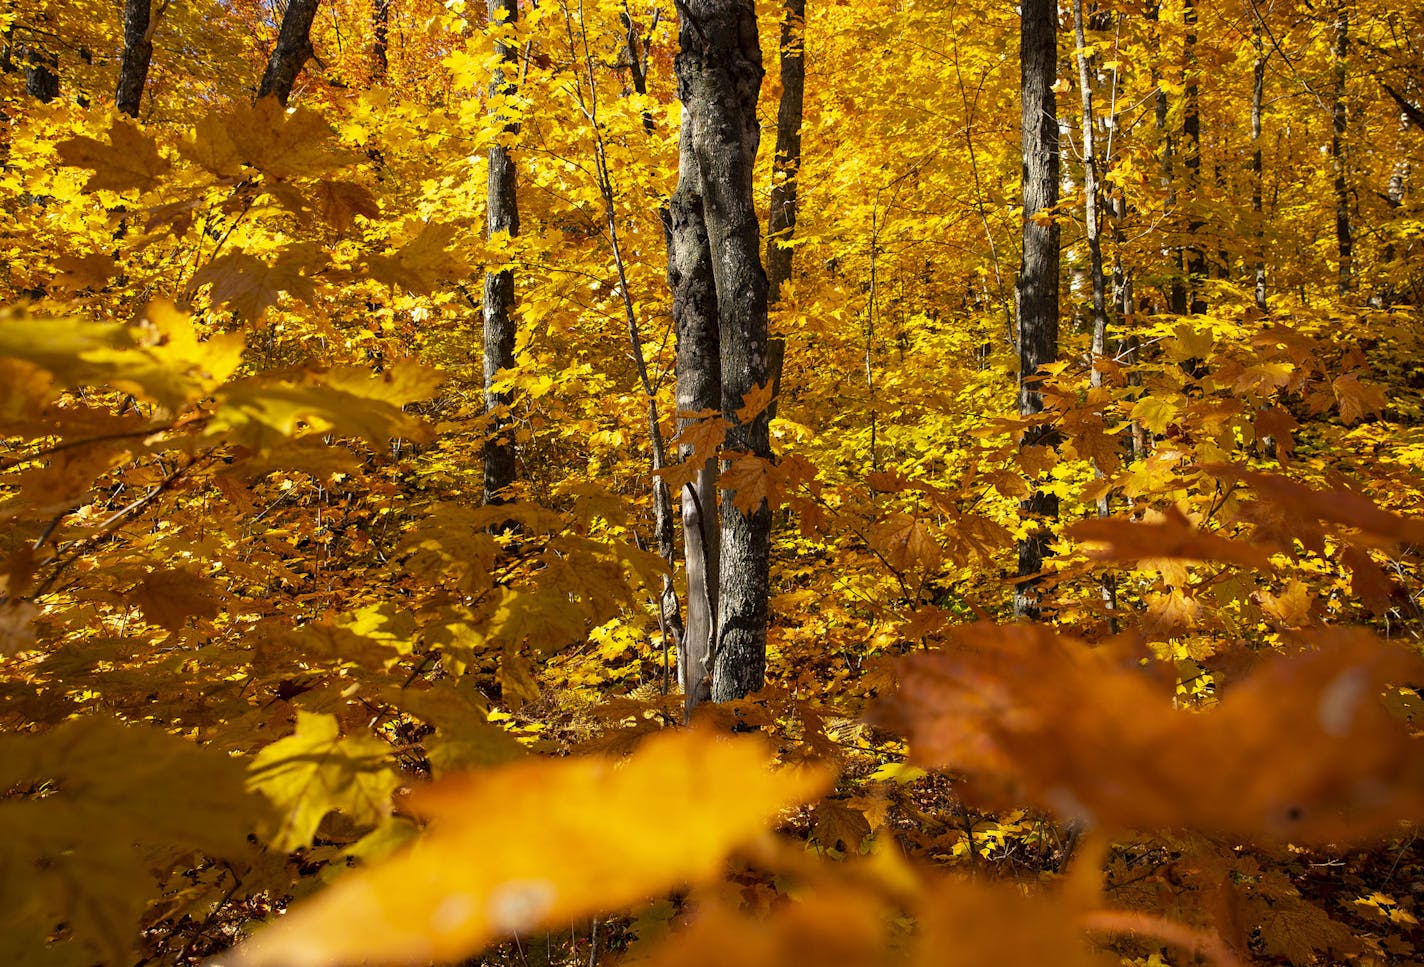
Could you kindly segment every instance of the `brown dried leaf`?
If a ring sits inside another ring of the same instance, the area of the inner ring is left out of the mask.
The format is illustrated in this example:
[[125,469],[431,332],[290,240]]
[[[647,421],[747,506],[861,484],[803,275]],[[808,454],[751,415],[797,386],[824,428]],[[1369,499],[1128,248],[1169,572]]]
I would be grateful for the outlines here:
[[882,555],[890,567],[901,573],[916,568],[934,568],[941,562],[941,549],[923,520],[904,514],[891,514],[873,529],[870,536],[871,546]]
[[747,514],[755,513],[765,501],[775,507],[780,501],[780,488],[774,474],[774,467],[771,461],[748,452],[738,452],[730,455],[732,460],[719,476],[719,488],[731,491],[733,504]]
[[216,582],[191,568],[156,570],[149,573],[133,592],[133,600],[143,612],[145,619],[172,632],[180,630],[189,619],[202,620],[216,617],[220,609],[220,594]]
[[322,179],[317,183],[313,198],[316,210],[323,220],[340,232],[349,231],[353,225],[355,216],[359,215],[369,219],[377,217],[380,211],[378,203],[368,189],[356,183]]
[[1417,681],[1424,675],[1424,659],[1365,633],[1315,633],[1316,649],[1288,658],[1269,658],[1226,691],[1217,705],[1199,713],[1173,707],[1171,688],[1154,683],[1139,668],[1043,627],[966,626],[951,653],[917,655],[902,662],[900,692],[882,703],[880,718],[908,733],[913,757],[922,764],[964,769],[981,797],[1001,805],[1026,799],[1110,829],[1188,826],[1244,838],[1314,843],[1385,836],[1424,810],[1424,750],[1379,698],[1390,682]]
[[1109,518],[1079,521],[1066,530],[1075,540],[1096,542],[1100,545],[1086,550],[1089,556],[1099,560],[1116,560],[1137,561],[1151,559],[1163,560],[1219,561],[1262,570],[1271,569],[1270,555],[1260,546],[1230,540],[1195,528],[1179,508],[1172,506],[1165,511],[1159,521],[1137,522],[1121,518]]

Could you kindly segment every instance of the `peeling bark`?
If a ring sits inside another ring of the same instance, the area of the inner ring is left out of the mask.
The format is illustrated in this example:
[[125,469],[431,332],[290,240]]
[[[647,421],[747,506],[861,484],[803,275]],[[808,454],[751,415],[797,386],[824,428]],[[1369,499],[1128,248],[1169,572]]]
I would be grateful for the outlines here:
[[[755,110],[763,74],[754,7],[750,0],[689,0],[678,3],[680,51],[676,61],[679,96],[684,105],[689,147],[696,164],[717,300],[721,410],[731,422],[725,449],[769,460],[768,414],[764,411],[745,423],[733,418],[748,392],[768,380],[767,281],[761,262],[760,230],[752,188],[759,129]],[[728,490],[722,495],[718,619],[713,660],[712,699],[718,701],[735,700],[759,689],[764,682],[768,595],[771,510],[765,503],[749,514],[740,510]]]
[[[703,215],[700,175],[690,141],[691,127],[685,106],[680,138],[679,184],[663,214],[668,251],[668,273],[677,343],[676,365],[678,426],[681,431],[696,421],[693,414],[721,411],[721,375],[717,298],[710,247]],[[711,698],[712,656],[716,626],[721,547],[716,458],[706,459],[693,484],[685,485],[680,495],[687,587],[686,621],[677,664],[687,712]],[[692,447],[682,446],[680,454],[684,461],[693,457]]]

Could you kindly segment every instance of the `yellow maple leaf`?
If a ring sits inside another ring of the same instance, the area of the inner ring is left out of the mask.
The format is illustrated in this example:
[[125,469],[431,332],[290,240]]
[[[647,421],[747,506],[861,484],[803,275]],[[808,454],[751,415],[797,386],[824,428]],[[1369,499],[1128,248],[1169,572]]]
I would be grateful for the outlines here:
[[732,503],[746,514],[755,513],[764,501],[774,506],[779,502],[780,488],[774,474],[774,467],[770,459],[760,457],[748,452],[738,452],[733,456],[729,465],[722,470],[719,479],[719,488],[731,492]]
[[1385,398],[1382,388],[1373,384],[1360,381],[1355,373],[1347,373],[1334,380],[1332,386],[1338,403],[1341,420],[1348,425],[1358,422],[1365,417],[1378,413],[1385,407]]
[[[255,937],[223,961],[231,967],[318,967],[348,963],[419,964],[453,961],[474,954],[499,937],[541,929],[632,904],[673,887],[715,878],[731,850],[758,836],[779,810],[824,793],[830,778],[824,770],[770,770],[766,747],[756,739],[729,739],[701,730],[662,734],[646,742],[624,763],[591,757],[531,761],[442,781],[411,796],[411,809],[433,821],[429,833],[406,851],[344,878]],[[677,818],[677,823],[648,823],[649,802]]]
[[884,557],[889,566],[901,572],[920,567],[931,568],[937,566],[941,559],[940,547],[922,520],[903,514],[892,514],[873,529],[870,539],[871,545]]
[[84,191],[109,190],[119,192],[151,189],[172,165],[160,154],[155,139],[145,134],[133,121],[116,115],[110,124],[107,143],[83,136],[68,139],[58,144],[59,157],[66,166],[91,169],[94,173],[84,185]]
[[771,404],[774,393],[773,381],[769,379],[765,382],[755,386],[746,393],[743,398],[743,404],[736,412],[736,417],[739,423],[744,424],[749,423],[764,411]]

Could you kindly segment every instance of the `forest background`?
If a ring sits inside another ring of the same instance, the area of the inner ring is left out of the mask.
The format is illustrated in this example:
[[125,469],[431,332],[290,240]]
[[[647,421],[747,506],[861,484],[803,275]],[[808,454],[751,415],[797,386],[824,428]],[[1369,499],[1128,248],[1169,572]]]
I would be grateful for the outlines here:
[[[1364,0],[1073,4],[820,2],[759,7],[761,146],[746,182],[770,241],[770,332],[785,361],[708,411],[682,405],[668,248],[689,152],[677,90],[691,11],[748,11],[744,4],[383,0],[8,0],[0,11],[5,315],[0,320],[4,598],[0,606],[0,959],[14,964],[590,962],[779,964],[1418,963],[1424,758],[1419,745],[1424,232],[1416,174],[1424,141],[1424,10]],[[769,528],[764,675],[690,711],[682,622],[710,592],[691,593],[671,509],[722,446],[725,507]],[[513,323],[509,346],[486,349],[498,305]]]

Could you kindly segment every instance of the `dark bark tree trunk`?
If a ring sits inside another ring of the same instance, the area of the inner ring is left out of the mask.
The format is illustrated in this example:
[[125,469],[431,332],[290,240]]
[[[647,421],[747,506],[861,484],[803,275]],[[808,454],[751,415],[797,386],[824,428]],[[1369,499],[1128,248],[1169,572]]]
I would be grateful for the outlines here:
[[[1175,177],[1175,142],[1168,124],[1169,106],[1167,92],[1161,83],[1157,59],[1152,57],[1150,67],[1154,88],[1154,115],[1155,129],[1160,140],[1159,170],[1161,183],[1165,196],[1164,212],[1173,213],[1177,204]],[[1172,253],[1175,260],[1174,273],[1166,293],[1167,309],[1174,314],[1183,315],[1188,311],[1187,287],[1181,275],[1184,271],[1180,249]],[[1160,24],[1160,0],[1149,0],[1145,18],[1154,25]],[[1154,40],[1160,44],[1162,37],[1160,27],[1154,27]]]
[[60,88],[60,78],[58,72],[58,57],[55,53],[25,45],[17,48],[17,58],[24,69],[26,93],[44,103],[49,103],[59,96]]
[[116,107],[120,113],[138,118],[144,88],[152,57],[151,0],[126,0],[124,14],[124,44],[116,93]]
[[782,91],[778,112],[773,181],[771,192],[766,258],[768,281],[768,303],[779,302],[781,286],[790,278],[794,253],[788,243],[794,233],[798,213],[797,188],[801,156],[801,133],[803,117],[805,71],[804,60],[804,30],[805,0],[786,0],[782,25],[780,55]]
[[[486,273],[483,300],[483,373],[486,411],[492,424],[484,448],[484,501],[488,504],[501,503],[516,477],[516,455],[510,413],[512,394],[495,388],[499,372],[514,367],[515,323],[515,282],[513,270],[508,267]],[[519,234],[515,169],[507,145],[497,144],[488,149],[488,203],[487,234],[491,238],[505,232],[512,238]],[[491,94],[512,94],[518,55],[517,44],[495,41],[494,48],[501,65],[493,72]],[[514,23],[517,18],[517,0],[487,0],[489,21]],[[513,121],[502,125],[507,134],[518,129]]]
[[1388,84],[1381,82],[1383,88],[1397,104],[1404,118],[1410,122],[1414,127],[1424,130],[1424,109],[1414,104]]
[[[676,63],[679,94],[691,132],[687,142],[696,161],[717,299],[722,412],[730,422],[725,450],[769,460],[768,415],[764,410],[746,422],[734,418],[749,391],[768,380],[767,317],[767,280],[761,262],[759,225],[753,195],[754,164],[759,138],[756,104],[763,75],[754,6],[749,0],[688,0],[678,3],[680,51]],[[722,538],[712,694],[713,701],[735,700],[759,689],[764,683],[768,596],[771,510],[764,502],[749,514],[736,506],[733,493],[725,490],[721,504]]]
[[258,99],[272,95],[283,105],[287,103],[296,80],[305,63],[313,54],[310,32],[320,0],[290,0],[280,28],[277,44],[270,57],[258,90]]
[[[1051,217],[1058,200],[1059,150],[1054,86],[1057,69],[1056,34],[1056,5],[1050,0],[1025,0],[1021,5],[1021,90],[1022,96],[1023,252],[1018,291],[1018,337],[1020,361],[1019,414],[1029,417],[1042,411],[1043,401],[1038,381],[1040,367],[1056,359],[1058,350],[1058,289],[1060,256],[1059,227]],[[1014,599],[1015,614],[1035,619],[1041,615],[1040,580],[1049,534],[1044,520],[1057,516],[1057,497],[1037,490],[1022,504],[1020,512],[1031,518],[1032,531],[1018,543],[1018,576]],[[1044,425],[1026,431],[1022,445],[1044,445],[1052,442],[1052,431]]]
[[[778,109],[777,133],[766,245],[766,266],[768,277],[768,304],[773,305],[780,301],[782,285],[791,278],[794,250],[789,244],[794,233],[798,212],[797,194],[801,161],[801,133],[804,110],[804,48],[805,0],[785,0],[780,43],[780,61],[782,93]],[[774,419],[780,397],[784,365],[785,339],[780,336],[771,336],[768,345],[768,366],[775,394],[767,416]]]
[[1184,66],[1183,165],[1187,182],[1188,204],[1186,263],[1187,284],[1190,294],[1188,310],[1193,315],[1205,313],[1207,309],[1203,286],[1206,276],[1205,244],[1201,237],[1205,224],[1199,213],[1201,189],[1200,89],[1196,50],[1198,17],[1194,0],[1185,0],[1183,14],[1186,31],[1184,42],[1185,62]]
[[[634,91],[641,96],[647,94],[647,76],[649,56],[648,38],[644,36],[638,23],[626,8],[620,14],[620,23],[625,31],[625,53]],[[645,109],[642,113],[642,123],[646,133],[651,134],[657,126],[651,112]],[[655,10],[647,35],[651,36],[659,21],[660,11]]]
[[1255,52],[1251,109],[1252,154],[1251,158],[1253,229],[1255,251],[1254,270],[1254,297],[1256,306],[1263,312],[1268,311],[1265,251],[1265,227],[1263,203],[1264,185],[1263,151],[1261,146],[1265,75],[1267,59],[1262,25],[1258,19],[1253,25],[1252,41]]
[[[692,127],[686,105],[681,131],[679,183],[664,215],[668,252],[668,272],[677,342],[677,404],[679,431],[696,422],[696,415],[721,411],[721,371],[718,325],[719,316],[711,252],[704,219],[700,176],[691,142]],[[679,676],[684,692],[686,713],[711,698],[712,658],[717,622],[721,543],[717,480],[719,463],[714,455],[704,460],[694,483],[685,485],[680,494],[687,587],[686,621],[679,661]],[[683,460],[693,459],[693,448],[684,444],[680,454]]]
[[1350,216],[1348,183],[1344,144],[1347,130],[1348,112],[1345,98],[1346,92],[1349,27],[1349,14],[1341,1],[1336,8],[1334,63],[1334,97],[1332,107],[1332,133],[1330,151],[1332,163],[1336,213],[1336,231],[1339,263],[1338,270],[1338,291],[1341,296],[1348,294],[1352,287],[1353,263],[1353,240]]
[[373,0],[372,13],[371,17],[373,38],[372,53],[372,63],[373,79],[384,80],[389,74],[389,28],[391,0]]

